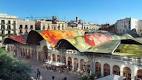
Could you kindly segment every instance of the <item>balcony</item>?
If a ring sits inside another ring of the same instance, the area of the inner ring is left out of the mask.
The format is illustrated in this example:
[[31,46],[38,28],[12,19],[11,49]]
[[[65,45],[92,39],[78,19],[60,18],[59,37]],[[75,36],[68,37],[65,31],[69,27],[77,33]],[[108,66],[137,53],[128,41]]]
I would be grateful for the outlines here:
[[123,62],[126,64],[137,65],[138,66],[142,66],[142,58],[134,58],[121,56],[118,56],[114,55],[116,56],[112,55],[99,55],[95,56],[95,58],[100,59],[106,60],[107,59],[112,59],[112,61]]

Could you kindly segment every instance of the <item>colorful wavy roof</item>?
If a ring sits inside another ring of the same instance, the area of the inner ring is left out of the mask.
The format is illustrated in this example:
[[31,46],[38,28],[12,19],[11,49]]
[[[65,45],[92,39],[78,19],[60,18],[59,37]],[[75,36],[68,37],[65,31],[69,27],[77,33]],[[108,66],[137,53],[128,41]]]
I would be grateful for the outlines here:
[[[123,52],[124,53],[123,50],[118,54],[117,53],[115,50],[120,47],[121,41],[124,40],[130,39],[135,42],[142,43],[142,42],[136,40],[131,36],[127,34],[120,36],[113,34],[103,31],[93,31],[77,30],[45,30],[43,31],[34,31],[34,35],[35,33],[35,32],[41,36],[45,40],[53,47],[55,47],[60,44],[57,43],[61,41],[62,40],[66,40],[68,42],[78,50],[81,52],[87,52],[104,53],[113,53],[114,51],[114,55],[123,55],[123,54],[119,54]],[[15,36],[17,37],[11,36],[10,39],[14,40],[21,43],[25,44],[27,40],[26,41],[24,37]],[[33,33],[32,35],[29,37],[32,37]],[[28,36],[30,34],[29,32]],[[138,48],[138,49],[142,50],[139,48]],[[121,49],[124,47],[120,48]],[[139,52],[141,51],[136,51]],[[131,49],[130,47],[129,49]]]
[[45,31],[41,31],[40,34],[45,40],[49,42],[52,47],[55,47],[59,40],[64,39],[66,40],[70,40],[78,36],[84,36],[82,35],[86,32],[82,30],[80,31],[76,30],[72,31],[68,30],[61,30],[63,31],[59,30],[43,30]]
[[13,35],[5,39],[10,39],[17,42],[22,44],[26,44],[26,38],[22,35],[17,35],[19,36],[15,35]]
[[65,30],[64,31],[58,30],[47,30],[40,32],[40,35],[53,47],[55,47],[59,41],[63,39],[67,41],[73,46],[81,52],[98,52],[107,53],[111,53],[115,47],[119,44],[120,41],[118,40],[124,39],[128,39],[133,38],[129,35],[125,35],[121,36],[114,35],[107,32],[102,31],[98,32],[87,32],[83,30],[79,31],[80,30],[71,30],[73,31]]

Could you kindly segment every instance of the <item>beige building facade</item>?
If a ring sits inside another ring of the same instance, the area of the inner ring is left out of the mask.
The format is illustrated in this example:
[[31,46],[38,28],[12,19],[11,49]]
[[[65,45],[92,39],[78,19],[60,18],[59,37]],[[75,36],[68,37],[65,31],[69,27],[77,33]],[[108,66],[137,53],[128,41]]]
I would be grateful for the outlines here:
[[17,17],[16,16],[12,16],[7,14],[0,14],[0,35],[4,37],[5,36],[12,34],[16,34],[16,30],[15,32],[17,21]]
[[20,33],[20,35],[30,31],[33,30],[35,30],[35,21],[30,20],[26,20],[18,18],[17,16],[13,16],[6,14],[0,14],[0,31],[1,39],[0,37],[1,41],[4,37],[6,37],[10,35],[19,35]]
[[16,29],[16,33],[19,35],[27,33],[31,31],[31,30],[35,30],[35,21],[31,20],[17,19],[17,22],[16,27],[17,25]]

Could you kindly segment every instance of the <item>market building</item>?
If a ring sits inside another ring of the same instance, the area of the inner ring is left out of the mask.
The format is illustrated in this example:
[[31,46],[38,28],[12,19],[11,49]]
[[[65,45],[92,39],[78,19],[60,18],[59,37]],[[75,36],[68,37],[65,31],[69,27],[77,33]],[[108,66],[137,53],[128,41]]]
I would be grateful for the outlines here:
[[122,36],[118,36],[114,34],[109,33],[105,31],[94,31],[88,32],[84,30],[55,30],[49,30],[37,31],[31,30],[33,31],[30,31],[27,37],[23,36],[11,36],[8,38],[4,39],[4,44],[6,44],[6,50],[10,52],[16,56],[20,58],[20,57],[42,62],[48,60],[48,61],[57,62],[61,62],[66,64],[68,70],[71,71],[78,72],[84,74],[91,73],[95,73],[97,78],[107,76],[113,74],[125,77],[126,79],[124,80],[135,80],[142,79],[142,67],[141,65],[142,61],[141,56],[142,50],[142,43],[140,40],[134,39],[134,38],[127,34],[126,34]]

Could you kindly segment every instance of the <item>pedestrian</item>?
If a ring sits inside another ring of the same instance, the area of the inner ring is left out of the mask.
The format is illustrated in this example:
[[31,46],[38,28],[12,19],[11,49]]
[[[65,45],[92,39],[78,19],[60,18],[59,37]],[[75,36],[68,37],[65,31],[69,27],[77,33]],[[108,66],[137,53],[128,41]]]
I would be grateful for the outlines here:
[[41,73],[39,69],[38,67],[36,75],[37,79],[38,80],[40,79]]
[[52,76],[52,80],[56,79],[54,78],[56,77]]
[[64,77],[63,80],[67,80],[67,77]]

